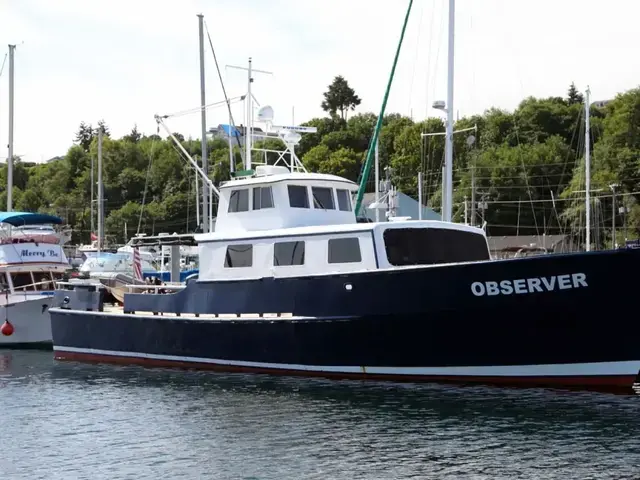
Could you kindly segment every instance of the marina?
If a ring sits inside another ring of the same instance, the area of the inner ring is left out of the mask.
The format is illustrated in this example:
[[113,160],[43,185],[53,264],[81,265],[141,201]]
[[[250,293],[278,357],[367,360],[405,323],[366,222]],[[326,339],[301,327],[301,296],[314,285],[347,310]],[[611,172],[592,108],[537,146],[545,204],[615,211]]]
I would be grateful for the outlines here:
[[[279,480],[372,479],[637,479],[640,468],[640,354],[635,275],[640,266],[640,68],[632,60],[640,5],[624,0],[616,8],[603,4],[451,0],[263,2],[259,1],[112,4],[99,0],[81,8],[71,2],[9,3],[0,18],[0,35],[9,46],[0,62],[0,143],[8,146],[0,158],[0,389],[2,446],[0,480],[203,479]],[[583,30],[597,18],[597,34]]]

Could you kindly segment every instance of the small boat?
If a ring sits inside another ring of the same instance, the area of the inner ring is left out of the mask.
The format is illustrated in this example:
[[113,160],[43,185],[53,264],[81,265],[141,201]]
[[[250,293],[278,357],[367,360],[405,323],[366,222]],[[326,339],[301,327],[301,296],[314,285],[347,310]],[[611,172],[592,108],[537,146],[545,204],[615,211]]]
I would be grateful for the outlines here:
[[0,217],[0,282],[2,289],[0,296],[0,347],[16,347],[51,346],[52,338],[48,309],[51,305],[55,282],[63,279],[69,266],[61,244],[66,237],[63,233],[56,233],[52,225],[62,225],[62,219],[50,215],[25,212],[1,212]]

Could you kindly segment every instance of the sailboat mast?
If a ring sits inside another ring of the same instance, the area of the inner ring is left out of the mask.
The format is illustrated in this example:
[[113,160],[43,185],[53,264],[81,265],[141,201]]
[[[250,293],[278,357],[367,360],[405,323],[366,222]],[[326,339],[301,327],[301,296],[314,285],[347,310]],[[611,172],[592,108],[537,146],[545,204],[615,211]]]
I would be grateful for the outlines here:
[[446,112],[447,114],[445,152],[445,180],[443,200],[443,221],[451,222],[452,218],[452,194],[453,148],[453,118],[454,108],[453,104],[454,90],[454,39],[455,17],[455,0],[449,0],[449,18],[448,41],[448,70]]
[[[206,119],[206,107],[204,57],[204,44],[203,15],[198,13],[199,33],[200,72],[201,108],[201,135],[202,154],[201,152],[202,168],[204,174],[208,176],[207,132]],[[209,223],[209,199],[208,186],[206,180],[202,178],[202,232],[210,232]]]
[[252,165],[251,153],[252,147],[252,136],[253,120],[252,95],[251,88],[253,79],[252,78],[252,59],[250,56],[248,63],[248,91],[246,99],[247,105],[245,133],[245,170],[250,170]]
[[590,186],[591,182],[590,163],[590,116],[589,103],[590,91],[588,86],[585,93],[585,201],[586,223],[586,251],[591,251],[591,241],[590,234],[591,226],[590,203]]
[[7,211],[12,212],[12,199],[13,177],[13,161],[14,151],[13,147],[14,121],[14,61],[15,45],[9,45],[9,103],[8,107],[9,111],[8,151],[7,166]]
[[103,157],[103,129],[102,125],[98,125],[98,150],[97,155],[98,199],[98,219],[97,217],[98,225],[98,232],[97,249],[99,253],[104,246],[104,205],[103,198],[104,194],[103,185],[102,167]]

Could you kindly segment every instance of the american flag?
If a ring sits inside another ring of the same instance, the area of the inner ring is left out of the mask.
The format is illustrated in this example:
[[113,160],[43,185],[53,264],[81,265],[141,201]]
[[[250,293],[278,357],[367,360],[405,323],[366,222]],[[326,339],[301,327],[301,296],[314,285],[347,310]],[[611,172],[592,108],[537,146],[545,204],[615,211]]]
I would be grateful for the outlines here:
[[135,279],[139,280],[143,280],[143,276],[142,272],[140,252],[139,251],[139,247],[134,247],[133,250],[133,265],[134,275]]

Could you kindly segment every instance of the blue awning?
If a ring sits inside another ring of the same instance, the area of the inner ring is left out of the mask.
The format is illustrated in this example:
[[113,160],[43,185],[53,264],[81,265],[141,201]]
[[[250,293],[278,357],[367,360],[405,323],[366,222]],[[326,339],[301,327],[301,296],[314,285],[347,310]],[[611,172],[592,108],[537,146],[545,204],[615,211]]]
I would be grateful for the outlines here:
[[0,212],[0,223],[7,223],[14,226],[32,225],[51,224],[62,224],[63,220],[56,216],[41,213],[23,212],[17,212]]

